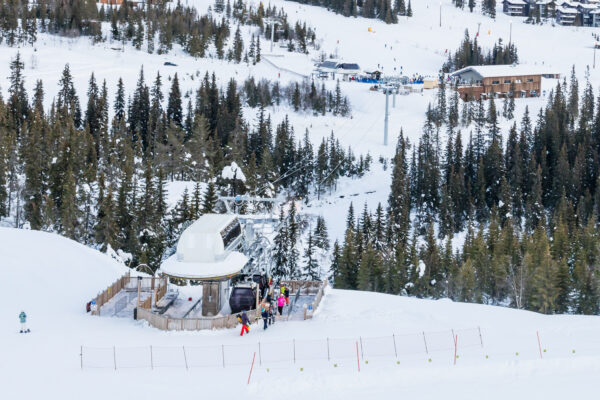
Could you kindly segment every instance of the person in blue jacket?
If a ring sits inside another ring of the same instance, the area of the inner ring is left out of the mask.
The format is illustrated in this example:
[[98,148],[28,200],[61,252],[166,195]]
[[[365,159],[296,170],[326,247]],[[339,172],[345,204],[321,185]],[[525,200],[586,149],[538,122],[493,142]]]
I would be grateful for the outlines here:
[[23,310],[19,315],[20,325],[21,323],[21,328],[20,333],[26,333],[30,332],[28,328],[27,330],[26,323],[27,316],[26,314]]

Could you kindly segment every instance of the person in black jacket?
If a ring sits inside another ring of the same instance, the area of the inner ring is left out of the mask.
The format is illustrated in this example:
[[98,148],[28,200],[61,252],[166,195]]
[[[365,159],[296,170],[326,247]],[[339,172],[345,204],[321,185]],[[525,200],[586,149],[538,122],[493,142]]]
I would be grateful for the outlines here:
[[274,312],[275,307],[275,303],[274,302],[270,302],[272,303],[269,303],[268,313],[269,317],[269,325],[274,324],[275,320],[275,310]]
[[290,306],[289,305],[289,300],[290,290],[286,285],[284,293],[286,305]]
[[268,314],[267,305],[263,305],[261,309],[261,315],[263,319],[264,325],[264,330],[266,330],[268,326],[268,320],[269,316]]
[[244,332],[249,333],[249,328],[250,322],[247,315],[245,311],[243,311],[240,318],[242,325],[240,336],[243,336]]

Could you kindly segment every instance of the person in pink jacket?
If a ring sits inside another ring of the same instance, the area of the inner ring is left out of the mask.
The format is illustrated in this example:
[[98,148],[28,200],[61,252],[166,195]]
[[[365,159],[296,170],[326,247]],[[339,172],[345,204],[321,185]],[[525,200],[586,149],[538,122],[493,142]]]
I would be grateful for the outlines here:
[[280,294],[277,300],[278,309],[279,313],[279,315],[282,315],[284,304],[285,306],[285,298],[284,296]]

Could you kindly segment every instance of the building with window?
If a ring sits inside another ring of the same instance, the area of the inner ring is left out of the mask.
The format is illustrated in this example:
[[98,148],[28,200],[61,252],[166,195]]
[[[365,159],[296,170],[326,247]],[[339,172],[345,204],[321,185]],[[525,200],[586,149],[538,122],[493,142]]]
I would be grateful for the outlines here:
[[527,7],[526,9],[527,3],[523,0],[504,0],[503,5],[503,12],[508,15],[515,16],[527,16]]
[[490,66],[472,66],[466,67],[451,74],[452,83],[454,88],[458,91],[461,98],[466,101],[482,99],[486,99],[490,97],[507,97],[512,95],[517,98],[526,97],[538,97],[541,93],[541,88],[542,78],[559,78],[560,74],[544,68],[536,66],[518,65],[492,65]]

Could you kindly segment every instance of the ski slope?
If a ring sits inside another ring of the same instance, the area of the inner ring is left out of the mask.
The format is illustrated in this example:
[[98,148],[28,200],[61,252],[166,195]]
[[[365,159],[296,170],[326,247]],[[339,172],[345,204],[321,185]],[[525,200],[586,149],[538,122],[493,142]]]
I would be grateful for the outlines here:
[[[124,268],[103,254],[53,234],[2,228],[0,232],[1,254],[0,272],[5,279],[0,295],[0,341],[1,345],[0,382],[4,398],[39,399],[173,398],[204,397],[261,399],[272,398],[304,399],[308,397],[358,399],[397,396],[403,397],[463,399],[468,398],[504,399],[510,397],[560,399],[567,395],[588,397],[595,392],[595,379],[600,369],[599,317],[549,316],[499,307],[417,299],[362,292],[329,290],[311,321],[278,322],[264,332],[256,323],[248,336],[240,337],[237,329],[194,332],[162,332],[130,319],[88,316],[85,312],[85,302],[124,272]],[[18,313],[24,309],[29,317],[30,334],[18,334]],[[250,384],[246,383],[253,354],[259,341],[262,361],[256,360]],[[453,366],[452,329],[457,336],[459,357]],[[181,352],[185,345],[191,367],[186,369]],[[154,348],[154,369],[150,369],[149,348]],[[219,354],[222,347],[228,364],[223,368]],[[81,370],[80,347],[84,346],[84,370]],[[112,368],[113,345],[118,369]],[[330,348],[330,361],[325,354],[327,340]],[[424,350],[423,331],[430,351]],[[536,331],[540,333],[541,345],[538,349]],[[398,355],[394,354],[392,340],[396,342]],[[356,346],[360,347],[358,372]],[[294,346],[295,364],[290,350]]]

